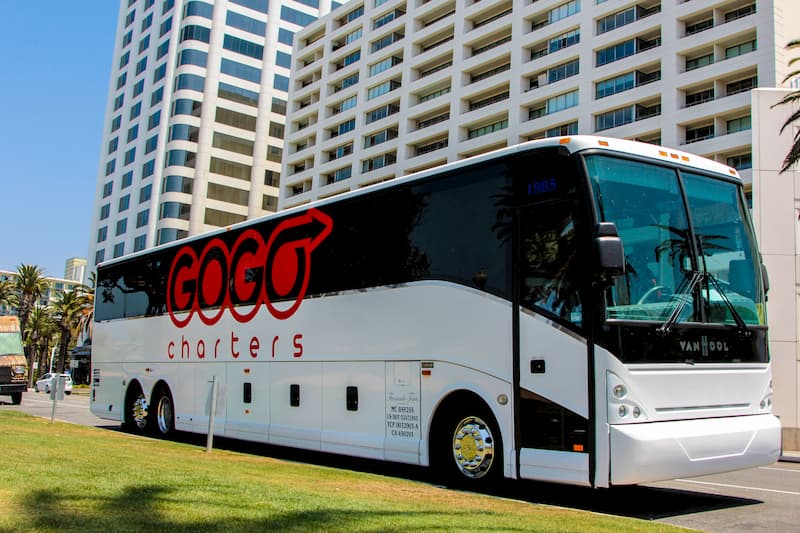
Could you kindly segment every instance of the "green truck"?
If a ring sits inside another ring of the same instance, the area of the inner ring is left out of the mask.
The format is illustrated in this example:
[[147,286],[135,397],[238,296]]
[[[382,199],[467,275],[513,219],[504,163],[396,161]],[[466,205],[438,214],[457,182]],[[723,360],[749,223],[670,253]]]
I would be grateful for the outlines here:
[[18,405],[22,400],[22,393],[27,390],[28,370],[27,360],[24,354],[19,322],[17,316],[0,316],[0,395],[10,395],[13,404]]

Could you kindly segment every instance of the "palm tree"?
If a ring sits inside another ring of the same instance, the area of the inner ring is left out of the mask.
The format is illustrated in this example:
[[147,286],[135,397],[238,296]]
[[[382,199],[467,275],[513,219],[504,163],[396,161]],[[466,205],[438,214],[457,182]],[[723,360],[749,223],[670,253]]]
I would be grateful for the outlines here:
[[[787,170],[800,160],[800,128],[794,135],[792,147],[782,163],[781,174]],[[787,104],[796,102],[800,102],[800,88],[787,94],[777,105]],[[794,122],[800,120],[800,107],[790,115],[781,128],[780,133],[781,133]],[[789,49],[800,48],[800,39],[796,39],[789,42],[786,48]],[[783,81],[784,83],[792,78],[800,76],[800,70],[794,70],[787,75]],[[800,57],[795,57],[790,60],[788,64],[790,67],[794,64],[800,61]]]
[[[23,344],[26,345],[29,317],[37,301],[48,288],[49,284],[44,275],[43,269],[34,265],[21,264],[17,268],[17,273],[15,281],[18,303],[18,314],[20,321],[20,325],[23,336]],[[28,350],[28,359],[29,369],[33,369],[33,357],[31,351]],[[29,372],[29,387],[33,385],[33,371]]]
[[79,325],[80,327],[79,334],[91,344],[93,330],[92,326],[94,309],[94,297],[96,286],[96,272],[92,272],[89,277],[90,286],[80,285],[76,290],[81,290],[86,298],[86,304]]
[[0,280],[0,306],[4,305],[7,306],[12,307],[17,305],[16,289],[14,281],[9,279],[4,280]]
[[60,335],[59,339],[58,356],[56,367],[59,374],[63,372],[70,343],[78,330],[84,310],[88,307],[86,295],[80,290],[72,290],[61,293],[52,305],[52,312]]
[[[42,369],[47,368],[48,358],[51,343],[56,332],[56,327],[48,308],[36,305],[29,317],[27,329],[27,336],[29,348],[31,350],[33,358],[39,363],[39,375],[43,374]],[[33,368],[31,367],[31,374],[33,374]]]

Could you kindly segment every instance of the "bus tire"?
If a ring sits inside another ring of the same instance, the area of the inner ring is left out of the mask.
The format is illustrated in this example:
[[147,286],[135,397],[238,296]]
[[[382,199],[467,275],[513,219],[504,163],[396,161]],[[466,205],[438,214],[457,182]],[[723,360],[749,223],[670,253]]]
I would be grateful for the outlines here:
[[152,428],[155,435],[162,437],[168,437],[174,432],[174,404],[169,387],[163,384],[158,386],[154,394],[153,413],[155,416],[155,422]]
[[144,434],[148,428],[150,418],[148,415],[148,405],[146,397],[138,383],[135,382],[130,385],[126,394],[124,406],[122,428],[129,433]]
[[22,401],[22,392],[16,392],[9,395],[11,396],[12,404],[15,405],[20,405]]
[[498,426],[491,412],[482,402],[473,401],[447,410],[437,435],[433,441],[434,467],[446,482],[465,488],[479,488],[491,485],[502,478],[503,463],[502,452],[502,441]]

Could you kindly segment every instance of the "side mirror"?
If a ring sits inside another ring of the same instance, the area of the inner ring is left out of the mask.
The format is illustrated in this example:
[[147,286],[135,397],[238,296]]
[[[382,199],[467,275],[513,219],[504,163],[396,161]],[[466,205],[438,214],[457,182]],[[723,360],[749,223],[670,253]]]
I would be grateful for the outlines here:
[[619,236],[616,224],[612,222],[601,222],[596,227],[594,241],[594,245],[597,263],[599,277],[607,280],[624,275],[625,269],[625,255],[622,241]]
[[766,266],[761,262],[761,271],[763,287],[764,288],[765,300],[770,288],[769,284],[769,280],[768,273]]

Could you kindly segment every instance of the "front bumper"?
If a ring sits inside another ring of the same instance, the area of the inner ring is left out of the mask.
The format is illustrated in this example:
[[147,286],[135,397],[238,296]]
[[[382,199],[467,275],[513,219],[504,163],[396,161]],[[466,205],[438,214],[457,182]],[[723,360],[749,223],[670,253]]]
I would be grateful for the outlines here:
[[0,394],[10,394],[20,392],[27,392],[27,384],[23,383],[19,384],[0,384]]
[[770,464],[776,461],[780,452],[781,427],[777,417],[767,414],[721,418],[613,425],[609,425],[610,451],[610,483],[617,485],[632,484],[725,472]]

